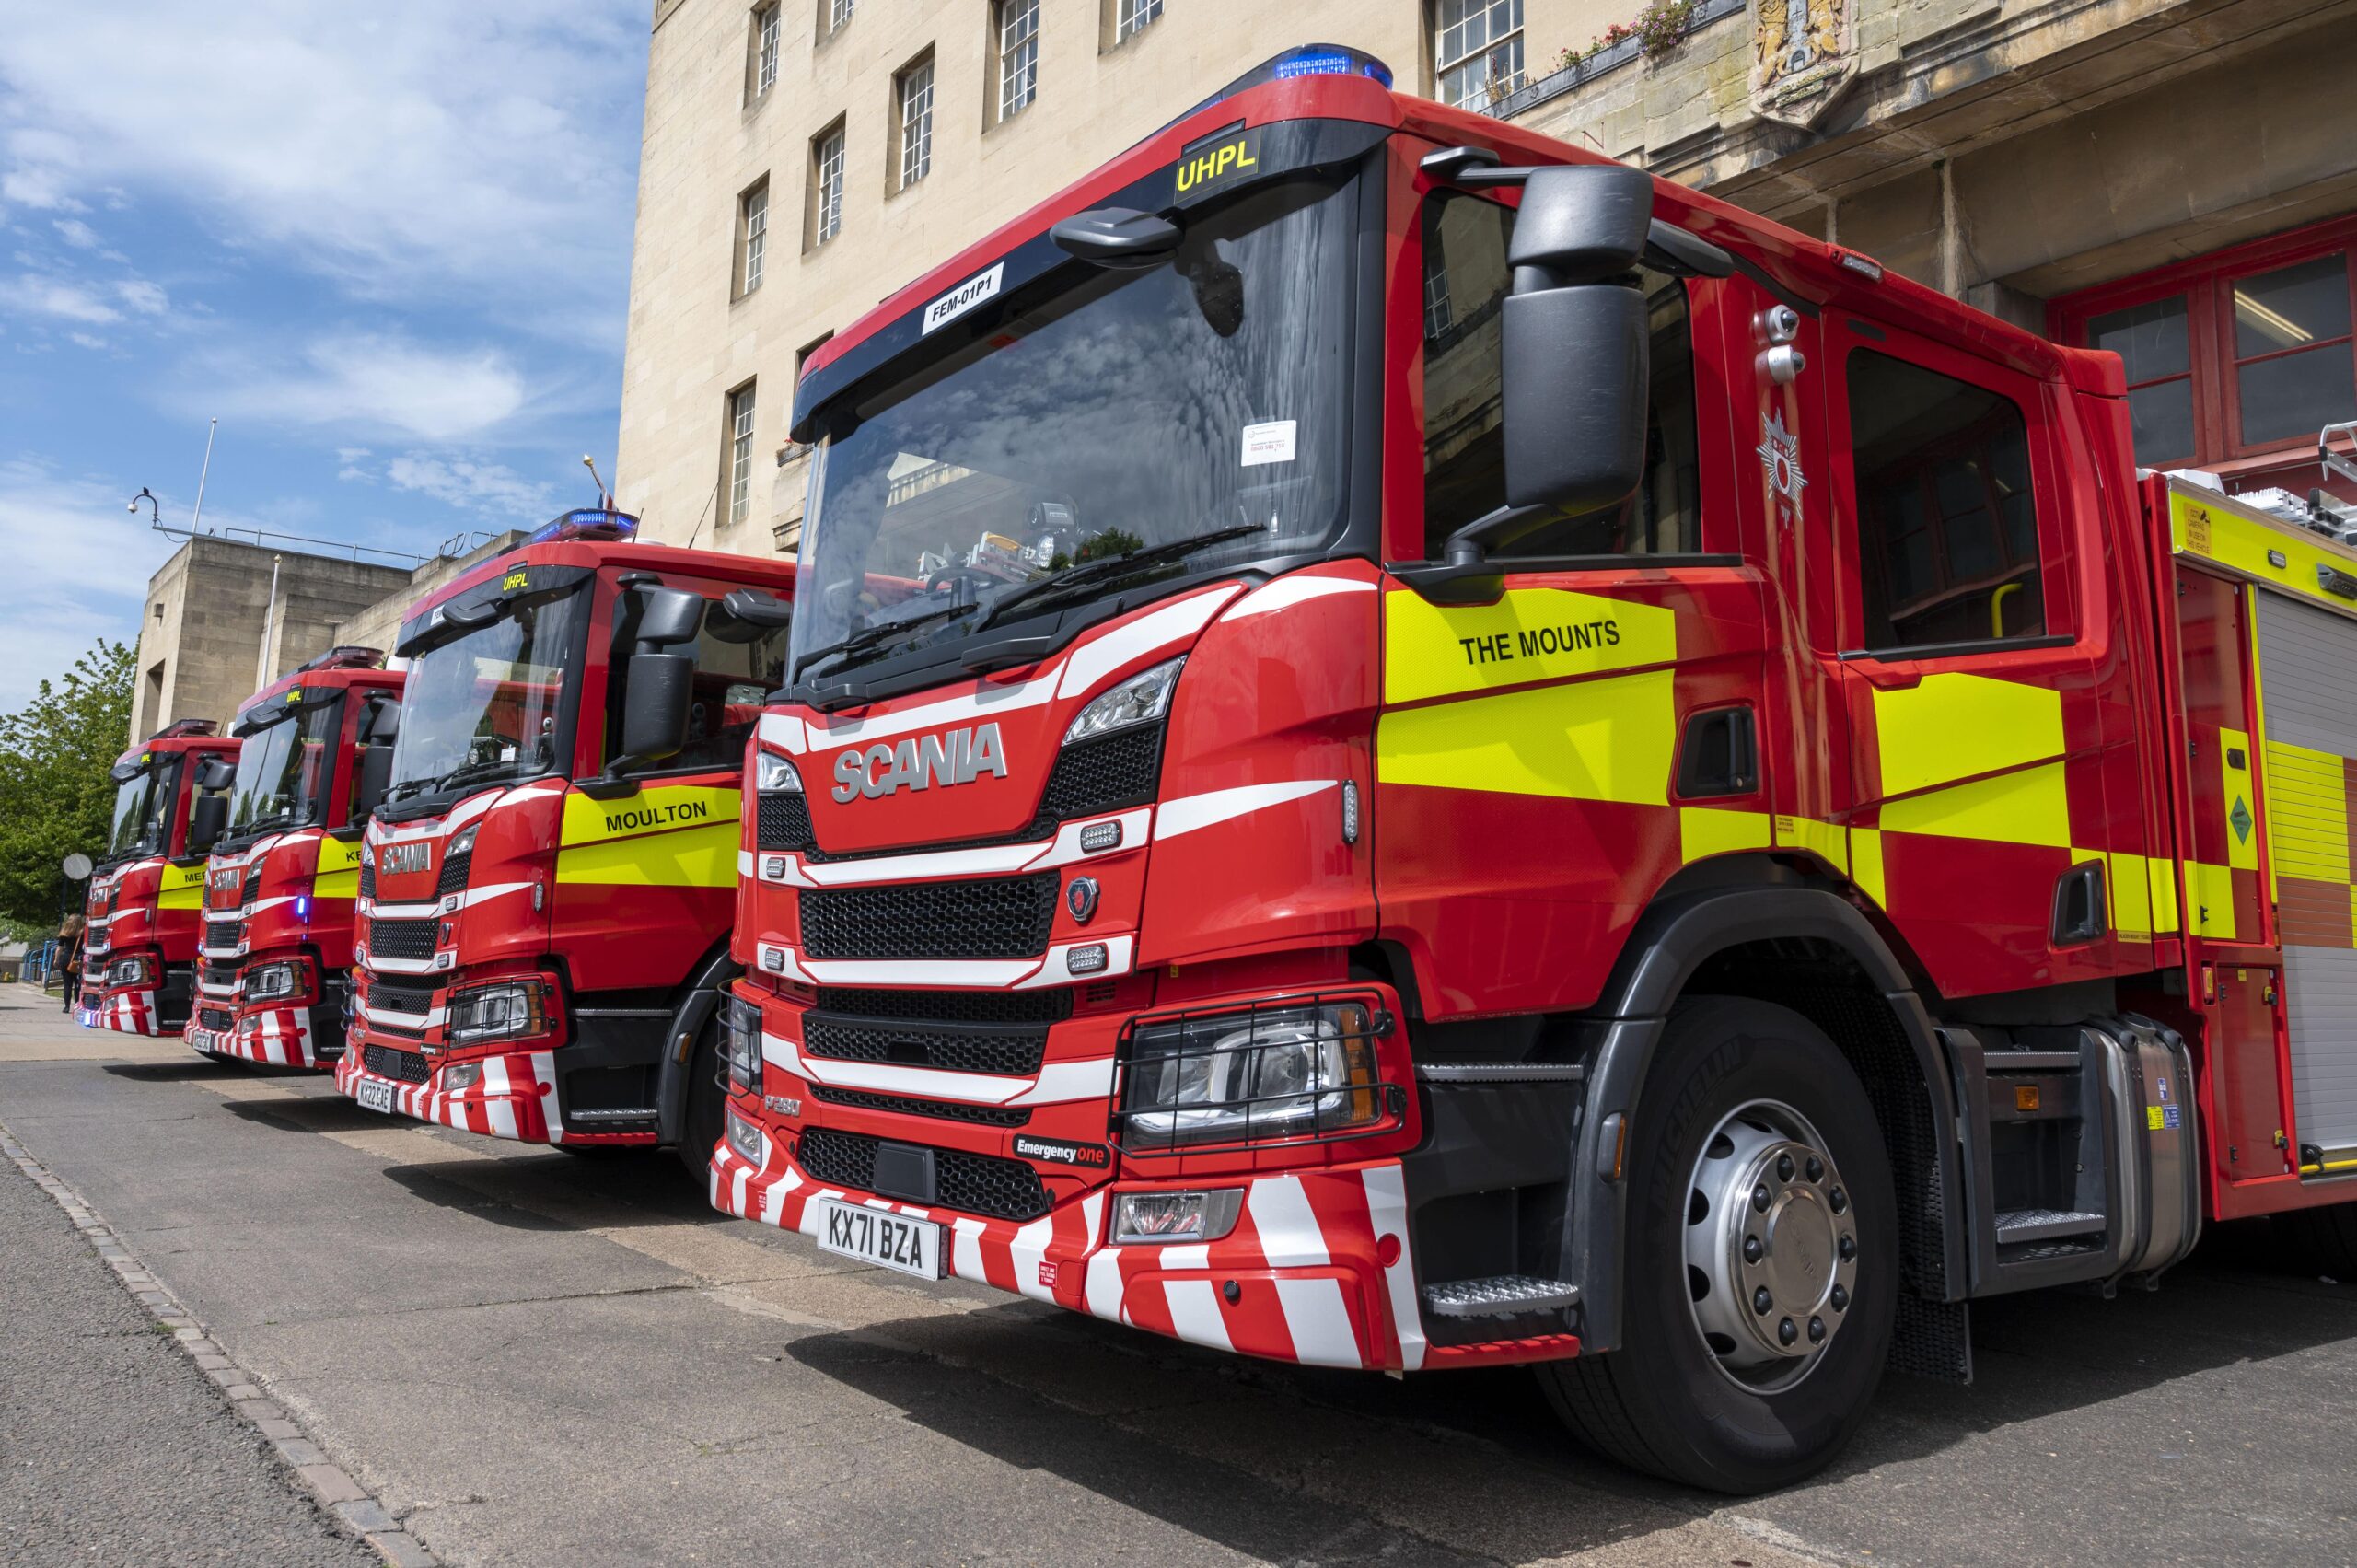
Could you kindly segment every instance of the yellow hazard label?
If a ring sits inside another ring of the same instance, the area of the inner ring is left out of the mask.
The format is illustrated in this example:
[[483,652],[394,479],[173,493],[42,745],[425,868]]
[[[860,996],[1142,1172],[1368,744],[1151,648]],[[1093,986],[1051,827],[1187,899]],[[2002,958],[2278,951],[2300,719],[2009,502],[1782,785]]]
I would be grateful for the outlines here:
[[2165,1124],[2164,1108],[2158,1105],[2146,1106],[2148,1130],[2156,1132],[2164,1130]]

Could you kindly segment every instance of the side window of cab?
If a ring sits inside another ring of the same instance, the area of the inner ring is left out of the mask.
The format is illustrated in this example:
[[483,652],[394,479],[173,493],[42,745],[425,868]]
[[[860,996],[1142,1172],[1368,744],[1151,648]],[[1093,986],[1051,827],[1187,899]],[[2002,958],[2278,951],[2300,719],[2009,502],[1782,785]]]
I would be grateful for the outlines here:
[[[1422,220],[1423,261],[1424,528],[1426,558],[1440,559],[1450,533],[1504,505],[1500,344],[1503,306],[1512,282],[1506,258],[1515,218],[1514,209],[1484,197],[1444,190],[1425,201]],[[1650,323],[1649,418],[1643,481],[1628,501],[1615,507],[1568,513],[1492,556],[1502,561],[1689,554],[1701,551],[1693,340],[1687,285],[1674,277],[1640,268]]]
[[[784,628],[746,640],[734,640],[716,634],[713,612],[708,612],[704,628],[691,650],[696,658],[686,738],[682,750],[652,772],[732,772],[743,766],[746,749],[769,691],[783,684],[787,633]],[[603,761],[610,762],[618,752],[627,681],[628,638],[619,627],[609,681]],[[679,582],[677,586],[700,589],[715,601],[726,589],[717,585]]]

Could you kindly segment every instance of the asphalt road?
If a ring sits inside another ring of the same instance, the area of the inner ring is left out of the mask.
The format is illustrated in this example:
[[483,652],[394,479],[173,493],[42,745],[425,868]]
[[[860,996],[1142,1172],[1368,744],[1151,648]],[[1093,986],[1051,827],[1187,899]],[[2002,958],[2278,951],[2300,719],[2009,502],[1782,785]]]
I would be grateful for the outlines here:
[[[1809,1484],[1739,1503],[1697,1495],[1619,1471],[1563,1437],[1526,1376],[1461,1371],[1399,1381],[1243,1363],[954,1283],[934,1287],[819,1256],[805,1240],[714,1215],[668,1155],[580,1158],[385,1120],[337,1098],[324,1077],[214,1065],[177,1045],[75,1031],[16,988],[0,990],[0,1121],[95,1206],[245,1368],[431,1550],[451,1563],[824,1562],[1608,1563],[1611,1564],[2357,1562],[2350,1412],[2357,1408],[2357,1285],[2328,1284],[2276,1260],[2264,1230],[2218,1233],[2156,1293],[2116,1300],[2048,1294],[1976,1306],[1974,1388],[1890,1379],[1852,1453]],[[109,1412],[92,1445],[185,1452],[218,1412],[164,1396]],[[54,1358],[70,1384],[73,1347],[37,1336],[6,1342],[9,1357]]]

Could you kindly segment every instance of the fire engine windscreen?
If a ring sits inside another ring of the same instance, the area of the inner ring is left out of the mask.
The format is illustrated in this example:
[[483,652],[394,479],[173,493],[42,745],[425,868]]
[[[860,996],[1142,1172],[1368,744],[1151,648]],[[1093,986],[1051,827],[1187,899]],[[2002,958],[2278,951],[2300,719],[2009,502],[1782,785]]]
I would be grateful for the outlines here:
[[258,730],[246,732],[230,787],[226,833],[231,837],[319,822],[334,757],[330,746],[336,733],[342,704],[341,693],[331,694],[288,710],[284,717]]
[[506,605],[496,618],[417,654],[409,668],[387,796],[389,803],[538,777],[560,767],[559,738],[578,698],[580,628],[588,611],[586,584],[552,598]]
[[[838,427],[813,463],[791,651],[795,676],[819,676],[925,648],[928,663],[987,622],[1013,622],[1155,580],[1326,549],[1344,523],[1357,185],[1302,179],[1245,195],[1222,209],[1190,215],[1184,240],[1171,259],[1144,271],[1066,267],[1067,286],[972,343],[859,404],[848,430]],[[1123,567],[1102,563],[1147,552]]]
[[174,796],[180,761],[177,755],[160,760],[119,784],[108,846],[109,857],[114,859],[160,852],[164,844],[166,817]]

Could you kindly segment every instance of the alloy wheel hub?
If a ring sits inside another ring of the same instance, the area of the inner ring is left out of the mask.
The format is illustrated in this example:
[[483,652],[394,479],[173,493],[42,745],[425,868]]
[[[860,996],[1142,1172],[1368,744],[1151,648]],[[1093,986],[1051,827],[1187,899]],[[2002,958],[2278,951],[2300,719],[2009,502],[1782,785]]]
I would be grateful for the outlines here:
[[1689,1179],[1684,1249],[1689,1293],[1695,1327],[1722,1370],[1749,1388],[1784,1387],[1805,1376],[1841,1330],[1855,1287],[1859,1247],[1848,1192],[1822,1140],[1804,1117],[1781,1102],[1754,1101],[1730,1112],[1706,1142]]

